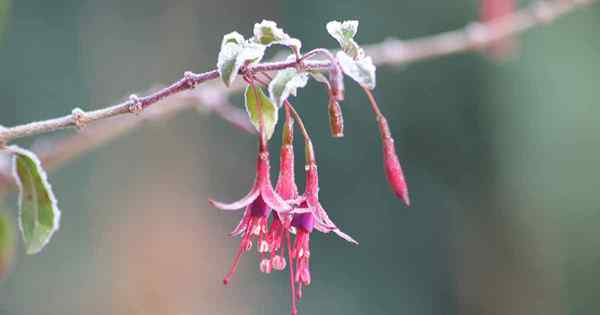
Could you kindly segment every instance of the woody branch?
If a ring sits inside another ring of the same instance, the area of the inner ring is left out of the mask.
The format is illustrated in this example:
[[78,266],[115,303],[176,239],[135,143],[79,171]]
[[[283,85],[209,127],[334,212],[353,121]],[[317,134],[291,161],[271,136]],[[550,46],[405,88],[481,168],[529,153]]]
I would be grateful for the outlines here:
[[[207,81],[218,79],[219,75],[217,69],[198,74],[186,72],[182,78],[172,84],[144,97],[131,96],[126,102],[96,110],[86,112],[75,108],[71,114],[56,118],[0,129],[0,144],[5,144],[19,138],[47,133],[71,127],[81,128],[94,122],[94,127],[61,140],[55,145],[42,145],[42,147],[54,149],[37,152],[42,160],[51,165],[58,165],[86,151],[120,136],[129,130],[133,129],[146,120],[133,117],[123,117],[116,127],[111,117],[138,114],[142,111],[147,110],[141,117],[150,117],[160,119],[168,117],[199,102],[232,124],[244,130],[252,130],[246,119],[240,111],[226,102],[226,95],[239,90],[240,86],[229,88],[214,84],[208,86]],[[365,49],[376,65],[401,65],[469,51],[479,50],[501,39],[524,32],[536,26],[545,24],[580,7],[592,4],[595,0],[555,0],[553,1],[538,1],[507,16],[484,24],[472,23],[463,28],[425,37],[408,40],[389,39],[379,44],[370,45]],[[283,62],[269,62],[252,65],[241,70],[239,74],[275,71],[300,66],[299,61],[287,61]],[[325,70],[332,66],[330,61],[303,61],[302,64],[306,69]],[[0,179],[0,190],[10,181]],[[187,97],[194,101],[189,102],[175,103]],[[206,85],[203,89],[192,90],[200,84]],[[170,96],[173,100],[168,103],[162,100]],[[109,125],[103,121],[110,122],[111,128],[103,128]],[[9,174],[4,170],[0,170],[0,174]],[[177,94],[181,98],[173,98]]]

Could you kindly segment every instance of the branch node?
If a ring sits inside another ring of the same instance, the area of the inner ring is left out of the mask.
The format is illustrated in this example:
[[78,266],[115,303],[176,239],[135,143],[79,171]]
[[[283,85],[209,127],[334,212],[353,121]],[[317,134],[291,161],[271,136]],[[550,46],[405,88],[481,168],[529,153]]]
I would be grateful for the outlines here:
[[79,130],[83,129],[86,125],[89,119],[86,114],[82,109],[77,107],[72,110],[72,115],[73,121],[75,125]]
[[129,97],[129,99],[132,104],[130,104],[128,108],[129,112],[139,115],[143,110],[143,105],[140,99],[137,95],[133,94],[132,93]]
[[193,72],[189,71],[185,71],[184,73],[184,77],[189,88],[192,89],[196,87],[197,83],[195,79],[195,75]]

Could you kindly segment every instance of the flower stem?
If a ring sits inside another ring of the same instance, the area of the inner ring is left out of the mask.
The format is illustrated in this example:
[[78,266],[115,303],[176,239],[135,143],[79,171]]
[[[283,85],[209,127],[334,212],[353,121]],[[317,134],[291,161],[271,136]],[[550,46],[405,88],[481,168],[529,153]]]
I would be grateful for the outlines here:
[[311,139],[305,126],[300,116],[289,101],[285,100],[285,106],[289,108],[295,119],[303,135],[305,142],[306,165],[312,164],[316,164],[316,160],[314,152],[314,148]]

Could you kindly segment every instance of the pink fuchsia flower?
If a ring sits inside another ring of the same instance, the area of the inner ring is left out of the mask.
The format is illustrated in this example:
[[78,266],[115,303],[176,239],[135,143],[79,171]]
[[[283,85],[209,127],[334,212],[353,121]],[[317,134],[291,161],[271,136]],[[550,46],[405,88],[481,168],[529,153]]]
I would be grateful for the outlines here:
[[[256,174],[254,185],[248,194],[238,201],[228,204],[212,200],[208,200],[212,205],[223,210],[237,210],[245,207],[243,216],[239,224],[231,233],[232,236],[243,234],[241,242],[229,272],[222,281],[227,284],[235,272],[241,255],[252,247],[252,238],[258,236],[258,251],[263,254],[269,251],[269,246],[266,240],[267,226],[271,210],[278,212],[285,212],[291,210],[290,206],[273,190],[270,178],[270,173],[269,154],[266,148],[266,145],[261,142],[257,159]],[[269,265],[263,268],[266,271],[270,271]]]
[[302,197],[303,201],[297,209],[292,210],[293,218],[290,225],[296,229],[296,239],[290,254],[290,258],[295,260],[295,273],[293,270],[290,262],[290,269],[294,274],[293,281],[298,284],[297,296],[301,299],[303,286],[308,286],[311,282],[311,277],[309,265],[310,255],[310,235],[314,229],[324,233],[333,232],[345,240],[354,244],[359,244],[352,237],[341,231],[329,217],[325,210],[320,203],[318,196],[319,188],[317,166],[314,157],[314,150],[310,141],[305,141],[307,161],[306,170],[306,186],[305,191]]
[[[314,150],[311,142],[307,141],[306,145],[307,165],[305,166],[306,170],[306,184],[305,191],[302,197],[306,206],[307,207],[300,206],[300,208],[307,208],[314,217],[315,221],[314,227],[319,231],[323,233],[333,232],[345,240],[355,244],[359,244],[354,239],[340,230],[329,217],[327,213],[320,203],[318,195],[319,189],[319,184],[317,166],[314,156]],[[299,209],[292,211],[296,213],[303,211]]]
[[[283,134],[282,145],[280,151],[280,165],[278,178],[275,190],[277,194],[289,204],[293,204],[298,197],[298,189],[295,181],[294,162],[293,133],[293,120],[286,105],[285,110],[286,115],[283,130]],[[291,216],[289,213],[275,213],[267,236],[267,240],[271,254],[269,259],[272,267],[277,270],[282,270],[286,267],[284,242],[285,238],[289,238],[289,231]],[[263,260],[262,264],[269,264]]]

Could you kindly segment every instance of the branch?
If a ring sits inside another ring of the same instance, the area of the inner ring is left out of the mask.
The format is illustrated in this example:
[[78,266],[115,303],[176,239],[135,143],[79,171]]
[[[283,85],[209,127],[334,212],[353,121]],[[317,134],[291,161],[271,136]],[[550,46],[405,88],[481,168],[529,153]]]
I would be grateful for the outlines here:
[[[74,135],[51,143],[39,142],[33,148],[47,167],[56,167],[86,151],[110,141],[135,128],[149,120],[168,119],[181,111],[199,103],[242,130],[255,132],[244,113],[227,102],[227,94],[241,89],[241,84],[228,89],[221,84],[207,84],[207,81],[218,79],[219,75],[216,69],[200,74],[186,72],[182,79],[145,97],[139,97],[132,95],[128,101],[105,108],[87,112],[76,109],[69,115],[52,119],[20,125],[0,130],[0,144],[24,137],[51,132],[60,129],[72,127],[82,128],[90,123],[97,122],[92,126]],[[557,0],[536,2],[506,17],[484,24],[472,23],[463,28],[426,37],[409,40],[390,39],[378,44],[371,45],[366,47],[367,54],[372,57],[376,65],[400,65],[470,51],[479,50],[501,39],[521,33],[533,27],[547,23],[580,7],[591,4],[595,0]],[[270,62],[253,65],[241,70],[240,75],[249,71],[256,72],[275,71],[298,66],[296,61]],[[332,63],[328,61],[303,61],[303,65],[309,69],[328,69]],[[10,182],[8,172],[0,171],[0,191]],[[124,114],[138,114],[145,110],[139,119]],[[202,89],[192,90],[199,84],[207,85]],[[168,103],[160,101],[172,95]],[[115,121],[115,116],[121,116],[119,121]]]
[[567,14],[578,8],[590,5],[597,0],[554,0],[552,1],[537,1],[522,9],[512,14],[484,24],[476,22],[469,24],[463,28],[426,37],[407,40],[389,39],[380,44],[371,46],[367,50],[367,54],[372,57],[376,65],[399,65],[472,51],[480,50],[499,40],[522,33],[534,27],[550,23],[557,18]]

